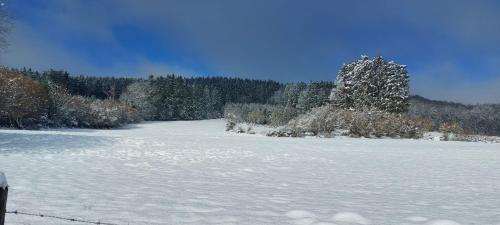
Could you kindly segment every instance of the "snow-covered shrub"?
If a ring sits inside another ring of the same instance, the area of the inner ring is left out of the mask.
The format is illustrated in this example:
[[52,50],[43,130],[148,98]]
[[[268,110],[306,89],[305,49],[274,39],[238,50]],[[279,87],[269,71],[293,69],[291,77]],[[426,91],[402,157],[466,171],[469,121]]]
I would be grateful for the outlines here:
[[254,124],[267,124],[269,121],[268,111],[264,108],[266,107],[257,107],[252,110],[248,112],[247,121],[248,122]]
[[336,114],[341,113],[345,111],[339,111],[335,110],[333,106],[329,105],[317,108],[316,108],[292,120],[286,125],[288,132],[293,136],[301,136],[307,132],[311,132],[315,134],[325,133],[329,133],[340,127],[341,122],[337,119],[346,119],[348,115],[340,116]]
[[245,131],[243,127],[242,126],[238,126],[236,130],[237,133],[245,133]]
[[67,90],[61,87],[50,81],[47,84],[48,88],[49,98],[49,117],[53,124],[53,126],[80,127],[90,127],[90,116],[88,112],[90,111],[89,104],[89,100],[81,96],[73,96],[68,93]]
[[338,106],[345,109],[352,109],[361,110],[367,108],[396,113],[406,112],[408,108],[409,86],[409,79],[407,70],[405,65],[401,65],[397,64],[392,61],[386,61],[380,56],[370,59],[366,56],[362,56],[361,59],[355,61],[348,64],[344,64],[338,73],[336,83],[336,88],[332,90],[330,97],[332,101]]
[[297,110],[293,108],[285,106],[278,105],[258,104],[254,103],[246,104],[241,104],[233,103],[231,104],[227,104],[224,109],[224,118],[234,123],[240,123],[261,124],[275,126],[279,126],[285,124],[297,115]]
[[95,100],[90,103],[91,126],[95,128],[109,128],[118,127],[127,124],[127,123],[138,122],[140,119],[139,113],[134,109],[123,103],[110,99],[104,100]]
[[109,128],[121,126],[130,123],[140,121],[140,116],[137,110],[124,103],[111,99],[102,100],[70,95],[67,90],[51,82],[48,82],[49,96],[49,117],[53,122],[55,126],[77,127],[96,128]]
[[230,131],[233,130],[236,125],[237,124],[233,121],[228,119],[226,123],[226,131]]
[[48,105],[48,98],[46,90],[38,82],[34,81],[18,72],[16,72],[6,68],[0,68],[0,125],[7,126],[12,126],[20,128],[33,128],[37,127],[39,123],[45,121],[47,117]]
[[254,131],[252,126],[248,126],[247,129],[246,133],[251,134],[255,134],[255,131]]
[[[475,142],[494,143],[500,143],[500,137],[496,136],[490,136],[478,135],[458,134],[453,134],[453,135],[450,140],[448,136],[448,140],[458,141],[471,142]],[[446,141],[446,137],[442,137],[445,139]]]
[[270,119],[270,125],[273,126],[281,126],[287,124],[287,123],[298,115],[298,110],[295,108],[287,106],[273,106],[271,111],[269,121]]
[[236,103],[232,104],[227,104],[224,109],[224,118],[225,118],[236,123],[241,123],[243,122],[259,124],[266,124],[268,121],[266,106],[262,104],[239,104]]
[[464,134],[464,131],[462,127],[457,123],[444,123],[440,125],[439,131],[443,133],[443,136],[445,141],[452,140],[458,135],[460,135]]
[[426,131],[426,121],[419,119],[412,118],[404,114],[399,114],[373,110],[358,110],[358,111],[342,109],[331,105],[315,108],[307,113],[298,117],[287,124],[284,131],[292,136],[301,136],[309,132],[315,135],[330,136],[337,131],[340,133],[347,131],[349,135],[357,137],[390,137],[413,138],[419,138]]

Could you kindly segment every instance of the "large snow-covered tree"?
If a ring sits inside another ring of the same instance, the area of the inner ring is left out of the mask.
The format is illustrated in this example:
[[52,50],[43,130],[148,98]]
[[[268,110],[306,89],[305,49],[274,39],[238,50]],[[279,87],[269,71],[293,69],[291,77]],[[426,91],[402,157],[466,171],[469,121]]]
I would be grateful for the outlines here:
[[409,76],[405,65],[401,65],[391,61],[387,61],[381,56],[370,59],[366,56],[362,56],[359,60],[343,65],[337,76],[336,84],[336,88],[332,90],[331,99],[333,103],[343,108],[352,109],[374,109],[397,113],[408,111],[409,85]]

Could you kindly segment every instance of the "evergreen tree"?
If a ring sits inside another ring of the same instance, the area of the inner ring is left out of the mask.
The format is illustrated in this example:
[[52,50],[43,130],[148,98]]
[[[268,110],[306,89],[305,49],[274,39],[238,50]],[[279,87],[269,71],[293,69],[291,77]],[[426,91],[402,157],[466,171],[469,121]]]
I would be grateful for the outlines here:
[[396,113],[408,111],[409,83],[409,79],[407,70],[405,65],[401,65],[397,64],[392,61],[387,62],[380,56],[371,60],[366,56],[362,56],[362,58],[349,64],[344,64],[337,76],[336,87],[332,92],[331,99],[335,104],[343,108],[352,108],[356,109],[371,108]]

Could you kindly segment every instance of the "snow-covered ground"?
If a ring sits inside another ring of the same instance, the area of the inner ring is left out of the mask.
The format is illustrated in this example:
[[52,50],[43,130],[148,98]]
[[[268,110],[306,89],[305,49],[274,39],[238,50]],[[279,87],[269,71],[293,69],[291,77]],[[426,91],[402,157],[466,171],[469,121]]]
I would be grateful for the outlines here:
[[[0,130],[0,171],[4,171],[10,184],[8,209],[134,225],[159,224],[361,224],[385,225],[400,224],[453,225],[459,224],[500,225],[500,144],[453,142],[439,142],[427,140],[358,139],[344,138],[278,138],[225,132],[224,120],[205,121],[145,123],[118,130],[66,130],[32,131]],[[8,214],[6,224],[79,224],[46,218],[37,218]]]

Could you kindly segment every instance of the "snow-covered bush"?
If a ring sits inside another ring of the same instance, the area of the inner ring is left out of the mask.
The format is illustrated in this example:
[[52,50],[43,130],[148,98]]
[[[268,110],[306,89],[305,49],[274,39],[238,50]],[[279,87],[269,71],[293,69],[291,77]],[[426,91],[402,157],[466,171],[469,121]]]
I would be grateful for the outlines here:
[[104,100],[93,100],[90,104],[91,126],[95,128],[110,128],[117,127],[133,122],[138,122],[140,119],[139,113],[134,109],[127,105],[111,99]]
[[443,133],[443,136],[445,141],[452,140],[458,135],[461,135],[465,133],[462,127],[457,123],[444,123],[440,125],[439,131]]
[[292,119],[297,116],[297,109],[285,106],[278,105],[258,104],[254,103],[246,104],[242,104],[232,103],[226,105],[224,109],[224,116],[229,122],[236,123],[265,124],[263,125],[279,126],[285,124]]
[[[336,110],[332,105],[328,105],[322,107],[316,108],[290,121],[286,126],[289,133],[293,136],[301,136],[307,132],[311,132],[314,134],[330,133],[345,126],[346,120],[350,121],[352,119],[348,119],[351,114],[351,111],[346,111]],[[345,114],[346,115],[340,115],[338,114]]]
[[67,90],[61,87],[50,81],[49,80],[47,84],[49,96],[49,117],[52,123],[52,126],[81,127],[90,127],[90,115],[87,114],[90,110],[89,104],[89,100],[81,96],[73,96],[68,93]]
[[253,110],[248,112],[248,114],[247,119],[249,123],[260,124],[267,124],[269,121],[269,114],[266,110],[265,107],[258,107]]
[[348,64],[344,64],[338,73],[336,83],[336,88],[332,90],[332,94],[330,95],[331,101],[340,107],[346,109],[375,109],[395,113],[406,112],[408,108],[409,86],[409,79],[407,70],[405,65],[401,65],[397,64],[392,61],[386,61],[380,56],[370,59],[366,56],[362,56],[361,59],[355,61]]
[[45,121],[47,117],[48,105],[48,98],[46,90],[38,82],[34,81],[18,72],[16,72],[6,68],[0,68],[0,125],[7,126],[13,126],[19,128],[33,128],[37,127],[39,123]]
[[475,142],[494,143],[500,143],[500,137],[496,136],[475,135],[461,134],[453,134],[446,137],[447,136],[443,136],[444,140],[462,141],[467,142]]
[[315,135],[330,136],[335,133],[348,134],[357,137],[390,137],[413,138],[419,138],[427,129],[427,121],[410,117],[404,114],[388,113],[390,112],[367,110],[353,111],[339,108],[331,105],[315,108],[307,113],[299,116],[288,123],[283,131],[293,136],[302,136],[307,133],[311,133]]
[[275,126],[281,126],[286,124],[291,120],[297,116],[299,114],[298,109],[292,107],[286,106],[273,106],[272,109],[269,120],[270,120],[270,125]]
[[268,106],[263,104],[255,104],[227,104],[224,110],[224,117],[229,121],[239,123],[244,122],[256,124],[270,124],[270,116],[271,112],[268,110]]
[[232,120],[227,120],[226,127],[226,131],[230,131],[234,129],[236,125],[236,124],[237,123]]
[[48,83],[49,95],[49,117],[54,126],[78,127],[95,128],[109,128],[121,126],[130,123],[139,121],[140,117],[139,112],[124,103],[111,99],[102,100],[70,95],[67,90],[51,82]]

